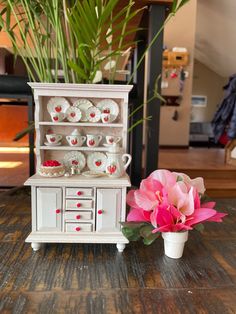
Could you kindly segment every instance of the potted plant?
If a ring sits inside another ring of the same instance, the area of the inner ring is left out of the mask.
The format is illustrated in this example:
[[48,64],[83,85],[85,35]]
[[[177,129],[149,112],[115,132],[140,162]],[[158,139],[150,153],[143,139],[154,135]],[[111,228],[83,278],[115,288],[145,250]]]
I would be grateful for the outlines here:
[[205,189],[203,179],[199,177],[192,180],[185,174],[181,173],[171,172],[167,170],[156,170],[147,178],[141,181],[139,189],[135,190],[130,190],[127,196],[127,202],[130,207],[130,211],[127,217],[127,222],[122,223],[123,228],[121,232],[131,241],[136,241],[142,239],[145,244],[149,245],[158,238],[161,233],[164,240],[165,254],[172,258],[180,258],[183,253],[184,244],[187,240],[189,230],[196,229],[201,231],[203,228],[202,222],[221,222],[223,217],[228,214],[217,212],[214,208],[216,202],[204,202],[204,195]]

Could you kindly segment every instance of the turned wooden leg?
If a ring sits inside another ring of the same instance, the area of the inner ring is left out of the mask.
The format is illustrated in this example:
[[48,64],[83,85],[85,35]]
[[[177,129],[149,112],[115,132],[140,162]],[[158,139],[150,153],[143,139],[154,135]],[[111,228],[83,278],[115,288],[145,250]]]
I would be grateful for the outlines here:
[[117,246],[118,252],[123,252],[123,250],[124,250],[126,245],[123,243],[117,243],[116,248]]
[[31,246],[33,250],[34,251],[38,251],[41,247],[42,244],[41,243],[33,242],[32,241]]

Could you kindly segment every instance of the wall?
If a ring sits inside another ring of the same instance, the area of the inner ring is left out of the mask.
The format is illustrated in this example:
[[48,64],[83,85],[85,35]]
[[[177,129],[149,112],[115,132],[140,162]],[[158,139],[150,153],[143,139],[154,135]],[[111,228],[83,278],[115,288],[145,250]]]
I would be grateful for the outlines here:
[[[190,61],[188,67],[185,69],[189,72],[189,76],[186,80],[181,102],[179,107],[174,107],[162,106],[161,109],[160,134],[160,145],[175,146],[187,146],[189,141],[189,131],[191,103],[192,87],[192,78],[194,54],[195,36],[196,18],[197,0],[192,0],[185,5],[167,25],[164,32],[164,44],[170,49],[174,47],[186,47],[190,54]],[[174,121],[172,117],[176,109],[178,112],[178,121]],[[168,91],[164,90],[166,94]]]
[[227,83],[228,79],[221,76],[216,73],[200,62],[195,59],[194,65],[193,86],[193,90],[192,95],[202,95],[207,96],[207,107],[198,107],[200,108],[194,107],[192,109],[191,120],[194,122],[210,122],[212,119],[216,111],[217,107],[221,102],[223,97],[223,91],[222,87]]

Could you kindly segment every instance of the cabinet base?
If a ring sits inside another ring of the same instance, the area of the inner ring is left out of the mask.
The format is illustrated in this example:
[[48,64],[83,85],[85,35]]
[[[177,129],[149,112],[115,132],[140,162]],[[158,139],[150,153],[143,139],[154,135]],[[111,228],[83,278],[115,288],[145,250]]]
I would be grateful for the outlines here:
[[52,233],[32,232],[26,239],[25,241],[30,243],[34,251],[38,251],[43,243],[112,243],[116,244],[117,248],[119,252],[123,252],[124,249],[126,244],[130,242],[125,238],[121,232],[113,233],[115,232],[105,233],[95,233],[97,232],[91,233],[92,232],[84,233],[86,232],[78,234],[72,233]]

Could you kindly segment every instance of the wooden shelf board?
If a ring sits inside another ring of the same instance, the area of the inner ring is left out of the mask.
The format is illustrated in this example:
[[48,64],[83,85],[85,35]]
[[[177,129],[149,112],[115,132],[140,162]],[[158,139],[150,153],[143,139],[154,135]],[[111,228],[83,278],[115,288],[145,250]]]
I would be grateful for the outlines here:
[[89,127],[108,127],[123,128],[123,124],[119,123],[84,123],[80,123],[62,122],[56,122],[58,123],[47,121],[42,121],[38,123],[39,125],[54,126],[66,126]]
[[93,152],[100,151],[104,151],[104,152],[108,151],[108,148],[104,147],[96,147],[92,148],[88,147],[81,147],[61,146],[40,146],[40,149],[43,150],[52,150],[69,151],[95,151]]

